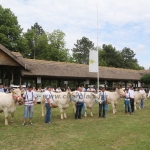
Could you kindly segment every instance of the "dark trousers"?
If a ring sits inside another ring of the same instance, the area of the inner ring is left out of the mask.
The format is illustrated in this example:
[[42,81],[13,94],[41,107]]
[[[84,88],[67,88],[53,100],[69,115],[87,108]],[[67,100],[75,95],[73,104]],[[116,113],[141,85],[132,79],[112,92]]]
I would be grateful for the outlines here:
[[83,102],[77,102],[76,104],[76,108],[75,119],[81,119],[81,113],[83,105]]
[[107,117],[105,115],[105,111],[106,101],[104,101],[100,104],[99,105],[99,117]]
[[134,98],[130,98],[131,111],[134,112]]

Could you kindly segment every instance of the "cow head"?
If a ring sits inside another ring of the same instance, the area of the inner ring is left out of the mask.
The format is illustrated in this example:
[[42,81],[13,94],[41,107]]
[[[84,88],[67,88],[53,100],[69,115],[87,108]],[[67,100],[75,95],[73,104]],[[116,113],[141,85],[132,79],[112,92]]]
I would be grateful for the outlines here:
[[116,92],[121,96],[119,97],[124,97],[125,95],[125,93],[123,89],[121,88],[116,88]]
[[22,101],[21,93],[20,89],[16,89],[11,91],[12,92],[12,96],[15,101],[15,102],[19,102]]
[[71,101],[76,102],[78,101],[77,98],[78,91],[72,91],[74,92],[69,92],[69,96]]
[[99,93],[95,94],[96,93],[91,93],[91,94],[93,97],[94,101],[100,104],[102,103],[101,97]]

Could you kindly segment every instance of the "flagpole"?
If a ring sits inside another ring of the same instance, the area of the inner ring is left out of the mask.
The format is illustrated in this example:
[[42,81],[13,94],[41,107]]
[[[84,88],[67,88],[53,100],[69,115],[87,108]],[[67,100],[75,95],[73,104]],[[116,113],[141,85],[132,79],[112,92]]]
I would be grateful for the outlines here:
[[[97,90],[97,94],[99,91],[99,56],[96,56],[98,57],[98,64],[97,62],[98,66],[97,79],[97,87],[98,85]],[[99,55],[98,48],[98,4],[96,4],[97,8],[97,51],[98,55]]]

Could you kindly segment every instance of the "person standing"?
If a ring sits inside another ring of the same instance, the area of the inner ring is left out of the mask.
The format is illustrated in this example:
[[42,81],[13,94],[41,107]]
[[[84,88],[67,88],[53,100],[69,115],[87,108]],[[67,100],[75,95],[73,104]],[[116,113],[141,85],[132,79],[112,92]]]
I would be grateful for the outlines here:
[[130,101],[128,89],[126,89],[125,94],[125,102],[124,100],[125,106],[125,113],[127,113],[129,109],[129,113],[132,114]]
[[[143,108],[144,108],[144,102],[142,98],[140,102],[140,107]],[[143,94],[144,92],[145,94],[145,91],[142,86],[139,91],[139,92]]]
[[76,97],[77,95],[77,99],[76,108],[75,119],[82,119],[81,116],[82,106],[83,108],[84,103],[83,96],[81,92],[82,92],[82,88],[80,87],[79,86],[77,90],[78,90]]
[[57,94],[58,93],[62,92],[61,88],[59,86],[56,90]]
[[29,116],[30,121],[30,125],[34,126],[33,125],[33,121],[32,123],[33,117],[33,112],[34,104],[36,104],[37,98],[37,97],[34,91],[32,91],[32,86],[30,86],[32,85],[28,86],[27,90],[25,91],[23,95],[24,107],[24,115],[23,124],[21,125],[25,126],[26,124],[26,120]]
[[131,112],[134,112],[134,91],[132,86],[130,86],[129,93],[130,102],[131,108]]
[[106,118],[106,110],[107,100],[107,96],[105,90],[105,88],[103,87],[100,93],[99,93],[101,97],[102,102],[100,103],[99,104],[99,118],[104,117],[102,118]]
[[51,111],[53,100],[52,94],[51,93],[51,89],[53,89],[49,86],[48,86],[44,94],[45,105],[46,109],[45,122],[46,123],[50,124],[51,118]]
[[4,92],[4,89],[2,85],[0,85],[0,92]]

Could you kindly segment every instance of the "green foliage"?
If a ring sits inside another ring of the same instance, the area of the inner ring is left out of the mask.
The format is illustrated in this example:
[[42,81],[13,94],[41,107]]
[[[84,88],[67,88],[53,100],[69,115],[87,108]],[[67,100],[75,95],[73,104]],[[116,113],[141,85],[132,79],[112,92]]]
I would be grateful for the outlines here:
[[142,83],[143,83],[147,86],[150,86],[150,74],[145,74],[145,75],[140,78],[142,79],[140,79]]
[[123,68],[133,69],[138,70],[144,69],[144,67],[139,66],[138,63],[137,59],[133,57],[136,55],[133,50],[132,50],[129,48],[126,47],[122,49],[124,50],[121,51],[121,55],[122,55],[124,62],[123,60],[124,64],[123,62]]
[[22,30],[19,24],[18,25],[17,17],[13,14],[11,10],[6,8],[7,9],[3,8],[0,4],[0,43],[9,49],[9,50],[14,51],[19,51],[19,48],[23,46],[24,45],[21,45],[23,41],[21,37]]
[[73,57],[76,63],[84,64],[88,64],[89,62],[89,51],[94,48],[94,46],[93,42],[88,39],[89,38],[84,37],[83,36],[81,40],[77,40],[77,44],[74,44],[75,48],[72,49],[73,55]]
[[63,62],[68,61],[69,55],[69,50],[65,47],[66,45],[64,38],[65,37],[65,33],[60,30],[55,30],[51,33],[47,33],[48,41],[48,43],[50,43],[48,46],[48,48],[46,52],[45,53],[46,57],[45,58],[49,59],[47,60],[59,61]]
[[[25,34],[24,32],[24,37],[27,42],[27,45],[28,49],[25,53],[24,55],[31,58],[42,59],[43,59],[44,55],[43,57],[44,52],[47,50],[48,45],[48,41],[47,36],[44,31],[40,25],[37,24],[39,23],[35,23],[33,27],[32,25],[30,30],[29,28]],[[29,54],[31,55],[28,55]]]

